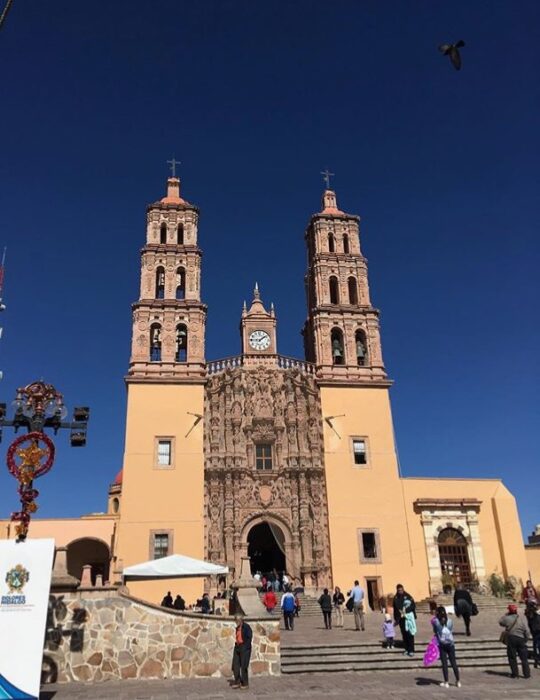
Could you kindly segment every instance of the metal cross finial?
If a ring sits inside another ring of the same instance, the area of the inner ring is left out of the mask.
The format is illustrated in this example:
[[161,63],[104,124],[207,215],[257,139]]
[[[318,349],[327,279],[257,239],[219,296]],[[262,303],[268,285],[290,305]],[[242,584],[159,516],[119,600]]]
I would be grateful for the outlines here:
[[334,176],[335,176],[335,174],[330,172],[328,168],[327,167],[325,171],[321,171],[321,173],[326,184],[326,189],[330,189],[330,178]]
[[167,164],[170,164],[172,175],[174,177],[176,177],[176,165],[180,165],[181,161],[175,159],[174,154],[172,160],[167,160]]

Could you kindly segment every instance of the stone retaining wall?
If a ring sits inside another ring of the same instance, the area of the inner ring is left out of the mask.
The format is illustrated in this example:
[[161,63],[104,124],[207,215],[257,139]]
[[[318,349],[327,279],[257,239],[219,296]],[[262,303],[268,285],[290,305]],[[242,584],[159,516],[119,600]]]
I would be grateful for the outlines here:
[[[43,682],[100,681],[138,678],[151,679],[209,677],[230,677],[235,624],[231,618],[169,611],[123,595],[114,594],[101,598],[73,595],[51,595],[43,664]],[[253,649],[250,670],[253,675],[278,675],[280,671],[280,636],[278,620],[258,619],[248,621],[253,630]]]

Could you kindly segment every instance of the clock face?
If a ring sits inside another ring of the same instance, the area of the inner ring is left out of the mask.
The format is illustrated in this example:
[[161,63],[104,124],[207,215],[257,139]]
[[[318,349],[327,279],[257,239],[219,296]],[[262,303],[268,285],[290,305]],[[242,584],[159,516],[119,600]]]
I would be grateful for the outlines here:
[[249,343],[252,349],[259,351],[268,349],[270,345],[271,341],[270,337],[265,331],[261,330],[254,330],[249,336]]

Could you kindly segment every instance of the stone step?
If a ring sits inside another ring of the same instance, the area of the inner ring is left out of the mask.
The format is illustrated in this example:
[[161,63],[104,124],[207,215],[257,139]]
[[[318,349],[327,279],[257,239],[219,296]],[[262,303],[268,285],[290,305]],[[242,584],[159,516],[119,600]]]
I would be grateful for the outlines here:
[[[385,650],[380,643],[363,647],[346,646],[324,647],[315,646],[311,647],[283,647],[281,651],[282,657],[287,659],[315,657],[313,658],[340,656],[367,656],[396,653],[403,650],[400,646],[393,650]],[[498,642],[489,642],[485,644],[465,645],[460,645],[458,648],[460,656],[465,655],[477,655],[506,653],[505,647]],[[427,643],[417,642],[417,648],[423,650],[427,647]]]
[[[348,662],[328,664],[322,660],[316,665],[305,664],[291,665],[282,660],[281,669],[282,674],[297,674],[343,672],[352,672],[385,671],[389,672],[415,669],[420,670],[424,669],[421,658],[408,658],[402,656],[381,664],[381,660],[373,660],[369,663]],[[476,659],[458,660],[460,669],[467,668],[489,669],[499,667],[508,668],[508,659],[504,656],[496,659]],[[429,668],[439,668],[438,663]]]

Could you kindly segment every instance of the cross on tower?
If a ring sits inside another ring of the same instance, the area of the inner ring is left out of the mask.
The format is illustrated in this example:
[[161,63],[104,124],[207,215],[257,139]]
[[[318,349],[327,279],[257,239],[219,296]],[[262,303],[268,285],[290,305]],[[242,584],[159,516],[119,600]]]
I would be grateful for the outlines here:
[[181,161],[176,160],[174,156],[171,160],[167,160],[167,164],[170,164],[172,176],[176,178],[176,165],[180,165]]
[[335,174],[330,172],[327,167],[326,171],[321,171],[321,173],[326,184],[326,189],[329,190],[330,188],[330,178],[334,176],[335,176]]

